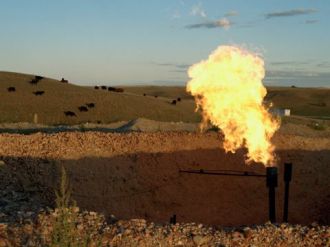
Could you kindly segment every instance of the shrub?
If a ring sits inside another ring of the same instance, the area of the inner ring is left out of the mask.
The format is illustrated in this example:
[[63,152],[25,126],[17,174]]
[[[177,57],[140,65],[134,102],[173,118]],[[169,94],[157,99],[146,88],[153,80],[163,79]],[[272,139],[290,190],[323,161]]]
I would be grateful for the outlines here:
[[51,236],[51,243],[48,245],[51,247],[72,247],[97,246],[101,246],[101,236],[98,232],[99,224],[92,225],[84,227],[78,229],[78,225],[82,223],[79,217],[79,208],[76,207],[76,202],[71,199],[71,191],[66,172],[62,165],[60,186],[59,190],[55,192],[56,196],[56,201],[55,217],[53,223],[53,230]]
[[326,129],[326,126],[324,124],[316,122],[314,122],[308,125],[308,126],[313,129],[316,130],[322,131]]

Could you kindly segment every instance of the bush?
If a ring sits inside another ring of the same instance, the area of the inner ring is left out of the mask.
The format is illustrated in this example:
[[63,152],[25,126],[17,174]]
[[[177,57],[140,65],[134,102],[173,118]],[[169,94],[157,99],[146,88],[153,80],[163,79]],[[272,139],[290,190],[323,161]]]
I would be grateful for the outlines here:
[[61,178],[59,191],[55,191],[56,197],[56,202],[55,217],[53,223],[53,230],[51,236],[51,243],[48,245],[51,247],[72,247],[97,246],[101,246],[101,236],[98,232],[99,224],[95,224],[90,226],[78,228],[79,224],[83,223],[79,218],[79,208],[76,207],[76,202],[71,199],[71,191],[66,172],[63,166],[62,168],[61,173]]
[[313,129],[316,130],[317,130],[321,131],[326,130],[326,126],[324,124],[316,122],[314,122],[308,125],[308,126]]

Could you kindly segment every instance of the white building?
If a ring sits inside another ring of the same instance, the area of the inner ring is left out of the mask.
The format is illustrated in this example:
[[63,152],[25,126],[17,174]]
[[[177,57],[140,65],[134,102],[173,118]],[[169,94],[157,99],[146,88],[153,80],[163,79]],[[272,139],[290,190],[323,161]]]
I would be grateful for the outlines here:
[[275,115],[280,116],[290,116],[291,114],[291,113],[290,109],[289,109],[274,108],[270,109],[270,112]]

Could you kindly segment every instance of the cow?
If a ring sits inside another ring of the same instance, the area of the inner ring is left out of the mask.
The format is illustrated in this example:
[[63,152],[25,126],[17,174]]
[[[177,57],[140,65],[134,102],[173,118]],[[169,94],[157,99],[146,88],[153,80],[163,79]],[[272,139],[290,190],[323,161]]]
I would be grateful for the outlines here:
[[174,99],[171,103],[172,105],[176,105],[177,101],[175,100]]
[[181,100],[180,96],[179,98],[178,96],[177,101],[180,102]]
[[74,112],[70,111],[64,111],[65,116],[73,117],[77,117],[77,116]]
[[42,91],[36,91],[32,93],[35,94],[33,95],[40,96],[42,95],[46,92]]
[[94,86],[94,89],[99,89],[99,86]]
[[97,124],[101,124],[102,122],[99,120],[97,120]]
[[105,86],[101,86],[102,91],[103,90],[107,90],[107,87]]
[[85,106],[79,106],[78,108],[80,112],[87,112],[88,110],[89,109]]
[[144,93],[143,96],[146,96],[146,93]]
[[36,84],[45,77],[39,76],[34,76],[36,77],[29,82],[32,84]]
[[16,90],[16,88],[14,87],[8,87],[7,90],[9,92],[15,92]]
[[68,80],[67,80],[63,78],[61,80],[62,83],[68,83]]
[[158,96],[156,95],[153,97],[158,98]]
[[95,103],[86,103],[86,106],[89,108],[94,108],[95,107]]
[[119,92],[124,92],[124,89],[120,88],[110,87],[108,87],[108,91]]

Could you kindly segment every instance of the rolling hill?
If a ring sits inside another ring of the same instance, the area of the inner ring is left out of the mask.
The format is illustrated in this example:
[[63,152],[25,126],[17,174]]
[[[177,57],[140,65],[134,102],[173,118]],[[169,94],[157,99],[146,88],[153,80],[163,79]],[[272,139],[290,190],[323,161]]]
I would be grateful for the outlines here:
[[[291,114],[299,116],[306,116],[320,118],[330,118],[330,89],[322,88],[303,88],[293,87],[295,88],[287,87],[267,87],[268,92],[266,97],[266,101],[272,102],[274,107],[279,108],[286,108],[291,109]],[[177,95],[183,99],[193,99],[191,95],[186,92],[184,87],[168,87],[148,86],[142,87],[125,87],[126,91],[134,93],[141,94],[144,92],[150,95],[160,95],[164,97],[168,97],[172,98]]]
[[[35,78],[35,75],[24,74],[9,72],[0,72],[0,95],[1,99],[0,110],[0,122],[4,123],[27,122],[33,122],[36,114],[38,123],[49,125],[70,124],[76,124],[88,122],[95,123],[107,123],[130,120],[140,118],[145,118],[159,121],[176,122],[180,121],[187,122],[198,122],[202,119],[199,114],[195,112],[195,104],[193,98],[186,92],[184,87],[145,86],[125,87],[123,93],[99,89],[97,90],[92,87],[80,86],[48,78],[43,78],[36,84],[29,83]],[[294,88],[270,87],[266,99],[272,102],[275,107],[291,109],[292,115],[305,116],[312,116],[316,118],[330,118],[330,89],[306,88]],[[89,108],[87,112],[79,112],[78,106],[86,106],[86,103],[95,103],[95,108]],[[71,117],[64,114],[65,111],[75,112],[76,116]],[[175,105],[171,104],[172,100],[179,98],[183,99]],[[38,91],[44,91],[44,94],[37,96],[32,93]],[[15,92],[8,91],[8,87],[15,87]]]
[[[200,116],[193,111],[195,107],[192,100],[184,100],[175,105],[171,105],[172,99],[167,98],[146,96],[123,92],[125,93],[112,92],[100,89],[96,91],[94,88],[74,85],[69,83],[63,83],[57,80],[46,78],[42,79],[35,86],[29,82],[36,76],[32,75],[4,72],[0,72],[0,95],[1,99],[0,110],[0,122],[33,122],[34,114],[38,114],[38,123],[51,125],[64,124],[74,124],[88,122],[95,122],[107,123],[125,120],[135,119],[140,117],[162,121],[178,121],[195,122],[200,120]],[[95,107],[90,109],[86,112],[80,112],[77,108],[87,103],[94,103]],[[78,116],[74,117],[65,116],[64,111],[73,111]],[[45,91],[43,95],[37,96],[32,93],[36,91]],[[15,87],[15,92],[8,92],[8,87]]]

